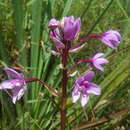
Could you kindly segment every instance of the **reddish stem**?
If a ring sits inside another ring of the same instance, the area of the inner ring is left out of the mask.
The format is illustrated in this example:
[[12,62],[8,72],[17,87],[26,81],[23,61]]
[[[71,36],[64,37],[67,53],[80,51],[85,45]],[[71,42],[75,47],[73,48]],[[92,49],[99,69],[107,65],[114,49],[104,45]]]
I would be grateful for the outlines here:
[[38,81],[44,85],[48,86],[46,87],[51,87],[47,85],[44,81],[37,78],[27,78],[29,79],[24,79],[25,82],[34,82]]
[[85,60],[81,60],[77,62],[72,66],[75,67],[80,64],[83,63],[91,63],[91,59],[83,59]]
[[67,87],[68,79],[67,70],[68,72],[67,67],[67,62],[68,54],[68,50],[67,45],[63,51],[62,57],[63,71],[63,75],[62,84],[63,82],[62,86],[62,90],[61,103],[61,112],[60,110],[61,116],[61,130],[65,130],[66,126],[67,119],[66,114],[67,110],[66,110],[67,96]]
[[41,80],[37,78],[30,78],[26,79],[23,79],[20,81],[25,82],[36,82],[37,81],[41,83],[48,89],[52,92],[53,92],[53,95],[60,96],[61,96],[61,94],[55,90],[55,89],[44,82],[44,80]]
[[74,63],[71,68],[68,72],[68,75],[71,74],[71,73],[73,69],[73,68],[78,67],[76,66],[82,63],[91,63],[91,59],[84,59],[86,60],[81,60],[77,62]]
[[94,38],[101,38],[101,35],[99,34],[95,34],[91,35],[87,37],[84,38],[75,44],[75,45],[70,48],[70,50],[74,49],[80,46],[81,44],[85,43],[85,42],[90,40]]

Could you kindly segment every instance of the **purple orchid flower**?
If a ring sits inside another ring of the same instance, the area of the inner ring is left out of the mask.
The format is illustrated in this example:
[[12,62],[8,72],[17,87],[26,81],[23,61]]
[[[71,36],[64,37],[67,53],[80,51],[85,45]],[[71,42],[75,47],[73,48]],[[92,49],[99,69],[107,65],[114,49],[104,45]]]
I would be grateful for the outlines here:
[[80,28],[81,22],[80,18],[75,19],[73,16],[68,16],[70,17],[65,17],[64,20],[64,39],[70,41],[74,40],[77,36],[80,31]]
[[72,94],[73,103],[76,103],[81,96],[81,106],[84,107],[87,103],[89,99],[89,96],[92,94],[96,95],[100,95],[101,94],[101,90],[100,87],[92,82],[91,81],[95,75],[95,73],[93,72],[88,72],[85,76],[81,77],[76,80],[75,86],[73,91]]
[[59,26],[60,22],[53,18],[53,19],[50,20],[48,27],[51,29],[55,29]]
[[7,89],[11,89],[12,91],[12,102],[15,104],[18,99],[19,101],[24,94],[27,89],[27,86],[25,80],[24,82],[24,78],[23,74],[19,73],[14,70],[9,68],[6,68],[4,69],[7,74],[9,78],[9,80],[3,81],[0,85],[0,90]]
[[106,32],[99,37],[102,42],[108,46],[113,49],[117,48],[117,46],[122,40],[121,41],[121,36],[119,32],[114,30],[110,30]]
[[109,63],[108,62],[108,60],[104,58],[100,58],[105,55],[103,54],[105,53],[97,53],[90,61],[94,67],[101,71],[104,71],[104,69],[102,65],[105,64]]

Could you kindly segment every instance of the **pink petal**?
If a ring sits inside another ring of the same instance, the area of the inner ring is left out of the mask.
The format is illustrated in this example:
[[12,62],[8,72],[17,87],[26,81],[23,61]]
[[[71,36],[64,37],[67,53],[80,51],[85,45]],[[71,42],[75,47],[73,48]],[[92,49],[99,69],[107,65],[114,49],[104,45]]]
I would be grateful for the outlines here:
[[81,23],[80,18],[79,18],[74,21],[74,17],[72,16],[68,17],[67,16],[64,20],[64,39],[69,40],[70,41],[75,39],[80,30],[80,25]]
[[23,78],[21,74],[12,69],[8,68],[4,68],[5,73],[6,72],[10,79],[11,77],[11,79],[18,78]]
[[106,59],[104,58],[100,58],[95,61],[97,65],[98,64],[106,64],[110,62]]
[[13,92],[12,101],[15,105],[17,98],[18,100],[18,94],[21,88],[16,88],[15,91],[11,91]]
[[94,67],[100,70],[100,71],[104,71],[104,70],[103,66],[99,65],[101,64],[93,63]]
[[96,59],[103,56],[105,54],[103,53],[98,53],[92,58],[95,59]]
[[104,69],[102,65],[105,64],[107,64],[109,61],[107,59],[103,58],[98,58],[100,59],[93,60],[93,65],[98,69],[102,71],[104,71]]
[[12,101],[15,105],[17,98],[17,96],[13,96],[12,99]]
[[75,94],[72,95],[73,103],[76,103],[80,97],[80,93],[79,92],[76,96]]
[[3,82],[0,84],[0,90],[5,89],[13,89],[14,88],[10,80],[7,80]]
[[88,72],[84,77],[85,80],[90,81],[92,80],[95,75],[96,74],[92,71],[90,72]]
[[87,91],[88,94],[100,95],[101,93],[101,88],[97,85],[93,83],[89,83],[89,89]]
[[84,80],[84,77],[80,77],[76,80],[76,84],[80,85]]
[[14,93],[13,91],[12,101],[15,105],[16,101],[21,99],[21,98],[24,94],[27,88],[25,87],[27,86],[22,86],[22,88],[16,88]]
[[83,107],[87,104],[89,99],[89,95],[87,95],[83,94],[81,98],[81,106]]
[[74,91],[72,93],[72,97],[73,103],[77,102],[80,97],[80,93],[77,88],[74,88]]
[[55,47],[59,49],[61,49],[65,48],[65,45],[59,40],[54,37],[52,39]]
[[110,30],[105,33],[107,33],[112,35],[116,35],[120,37],[121,39],[121,36],[119,32],[115,30]]
[[112,44],[111,43],[109,40],[105,39],[101,39],[102,42],[108,46],[113,49],[116,49],[118,47],[116,46],[115,46]]

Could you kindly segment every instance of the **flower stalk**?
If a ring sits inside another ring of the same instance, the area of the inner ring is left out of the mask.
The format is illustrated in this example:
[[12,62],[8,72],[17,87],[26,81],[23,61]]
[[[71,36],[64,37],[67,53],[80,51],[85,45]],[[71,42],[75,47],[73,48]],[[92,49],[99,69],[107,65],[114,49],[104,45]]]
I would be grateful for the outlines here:
[[62,84],[62,89],[61,104],[61,112],[60,110],[61,118],[61,130],[65,130],[66,126],[67,118],[66,114],[67,112],[66,108],[67,98],[67,86],[68,80],[68,76],[67,72],[68,74],[67,65],[68,53],[68,49],[66,45],[65,48],[63,51],[62,58],[63,71],[62,75],[63,73]]
[[[74,53],[81,49],[86,41],[88,41],[94,38],[97,38],[101,40],[102,42],[103,43],[111,48],[117,48],[118,43],[122,42],[121,41],[121,37],[120,35],[117,31],[113,30],[110,30],[102,34],[94,34],[87,37],[86,37],[78,42],[77,42],[73,47],[71,43],[78,37],[80,30],[81,23],[81,19],[79,18],[75,19],[74,16],[64,17],[61,21],[54,19],[55,18],[51,19],[48,26],[51,30],[50,35],[50,39],[52,40],[53,44],[55,47],[56,51],[53,51],[55,55],[58,55],[62,57],[63,75],[62,78],[62,89],[60,106],[61,122],[61,130],[65,130],[66,129],[67,115],[66,117],[67,110],[66,106],[67,100],[67,88],[69,73],[70,73],[67,68],[68,61],[67,61],[69,53]],[[75,103],[79,98],[81,93],[82,100],[81,98],[81,105],[84,106],[86,105],[89,99],[90,94],[100,95],[101,92],[99,87],[95,84],[91,82],[90,82],[93,76],[94,76],[94,72],[90,72],[84,76],[77,79],[75,85],[75,87],[72,93],[73,102]],[[103,64],[107,64],[108,62],[106,59],[101,57],[101,56],[105,55],[102,53],[98,53],[93,57],[94,58],[81,60],[75,63],[72,67],[75,68],[78,64],[83,63],[88,63],[93,67],[101,71],[104,71]]]
[[102,36],[99,34],[93,34],[89,36],[82,39],[69,49],[72,50],[80,46],[84,43],[94,38],[100,38]]

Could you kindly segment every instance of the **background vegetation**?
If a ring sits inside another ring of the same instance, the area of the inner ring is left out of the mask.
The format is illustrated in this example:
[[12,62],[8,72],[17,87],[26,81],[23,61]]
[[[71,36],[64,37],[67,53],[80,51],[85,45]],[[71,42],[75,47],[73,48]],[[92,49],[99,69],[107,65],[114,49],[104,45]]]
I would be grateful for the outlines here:
[[[71,64],[79,59],[91,57],[97,52],[103,51],[110,62],[106,67],[105,73],[98,72],[94,81],[102,87],[102,95],[98,97],[94,95],[84,109],[80,107],[80,104],[72,104],[71,99],[71,92],[73,88],[75,77],[70,80],[68,99],[68,129],[80,130],[84,129],[99,130],[97,129],[105,130],[130,129],[130,120],[129,116],[130,112],[130,54],[130,37],[129,39],[130,31],[130,0],[0,0],[0,67],[10,67],[18,70],[24,73],[28,77],[37,77],[46,81],[50,85],[60,91],[61,87],[61,75],[59,66],[60,62],[60,59],[51,55],[50,50],[52,49],[52,45],[48,37],[49,32],[48,25],[49,20],[54,17],[60,20],[63,17],[73,15],[76,17],[81,17],[82,21],[82,27],[79,39],[87,36],[92,33],[102,33],[109,29],[113,29],[117,30],[121,33],[123,40],[118,49],[119,50],[112,50],[107,48],[97,40],[93,40],[87,43],[85,47],[77,54],[73,54],[70,58],[70,62]],[[28,90],[23,99],[19,101],[16,105],[12,104],[9,95],[3,91],[0,92],[0,129],[5,130],[54,130],[59,128],[60,118],[58,107],[54,104],[54,100],[59,101],[58,97],[54,97],[38,83],[34,83],[28,85]],[[79,72],[77,76],[81,75],[88,70],[88,66],[80,65],[78,68]],[[4,80],[7,78],[1,68],[0,75],[0,81]]]

